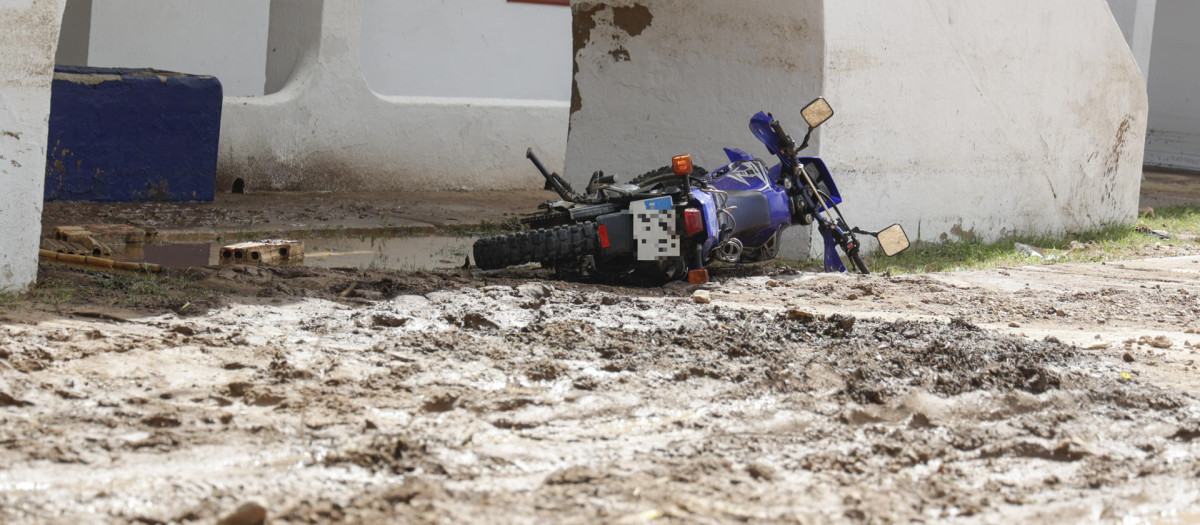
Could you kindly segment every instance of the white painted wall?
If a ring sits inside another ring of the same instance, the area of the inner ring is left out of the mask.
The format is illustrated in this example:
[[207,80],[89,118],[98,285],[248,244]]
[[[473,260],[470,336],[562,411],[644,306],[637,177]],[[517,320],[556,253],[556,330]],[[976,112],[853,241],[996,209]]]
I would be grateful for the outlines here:
[[1155,21],[1157,0],[1107,0],[1115,19],[1143,74],[1147,79],[1151,58],[1153,35]]
[[576,33],[587,40],[577,43],[575,80],[579,97],[572,113],[565,175],[577,186],[585,184],[593,171],[603,170],[621,180],[669,164],[673,155],[691,154],[698,165],[713,169],[727,163],[722,147],[738,147],[756,155],[765,155],[765,149],[748,130],[749,118],[760,110],[770,111],[787,123],[803,122],[799,110],[822,92],[824,51],[822,1],[762,0],[751,6],[719,0],[644,2],[636,0],[616,0],[602,3],[621,9],[647,5],[654,20],[640,34],[632,35],[614,22],[617,12],[607,5],[592,13],[590,1],[574,4]]
[[315,190],[348,191],[508,189],[541,187],[541,179],[524,158],[525,147],[534,146],[552,168],[561,167],[566,138],[567,110],[566,102],[449,98],[380,96],[370,90],[358,64],[363,0],[332,0],[309,3],[289,15],[287,23],[307,26],[317,16],[319,31],[291,34],[297,47],[294,70],[280,92],[261,97],[227,97],[223,111],[217,185],[221,192],[236,178],[245,178],[248,190]]
[[[949,0],[838,0],[820,3],[770,2],[729,4],[716,1],[654,3],[655,25],[636,38],[621,38],[601,13],[589,39],[576,56],[580,109],[572,115],[567,164],[568,176],[578,183],[595,169],[630,175],[665,163],[671,155],[690,151],[705,166],[721,165],[721,145],[739,145],[757,155],[764,155],[744,127],[753,110],[768,108],[797,130],[800,106],[822,91],[838,114],[822,130],[819,152],[830,165],[846,200],[845,211],[851,222],[871,229],[900,221],[915,239],[930,240],[974,238],[990,241],[1011,233],[1061,233],[1132,220],[1136,213],[1147,107],[1145,85],[1131,53],[1104,0],[965,2]],[[610,54],[616,44],[628,49],[631,61],[613,60]],[[825,21],[805,26],[806,31],[788,30],[798,19]],[[630,0],[612,0],[612,5],[630,5]],[[825,58],[813,66],[808,55]]]
[[373,90],[382,95],[567,100],[570,95],[571,46],[571,9],[562,6],[516,3],[500,0],[367,0],[364,5],[361,56],[364,77]]
[[1085,230],[1134,219],[1137,207],[1147,106],[1144,80],[1106,4],[1100,0],[961,2],[949,0],[842,0],[826,3],[828,63],[826,93],[839,112],[824,130],[822,154],[836,173],[849,216],[874,228],[898,219],[914,237],[919,229],[922,240],[974,238],[990,241],[1012,233],[1056,233]]
[[[570,11],[567,7],[489,0],[366,0],[362,22],[362,47],[359,53],[363,74],[371,88],[381,95],[564,100],[570,96]],[[277,91],[287,79],[267,79],[268,33],[270,0],[94,0],[87,66],[150,67],[218,76],[229,96],[260,95]],[[278,10],[302,9],[302,1],[279,3]]]
[[0,0],[0,187],[3,193],[0,207],[0,291],[22,291],[35,282],[36,276],[45,174],[46,147],[50,104],[50,93],[55,53],[65,0]]
[[1149,128],[1146,147],[1146,163],[1150,165],[1193,170],[1200,170],[1200,32],[1195,27],[1200,18],[1200,2],[1189,0],[1159,0],[1154,33],[1154,42],[1149,83],[1150,107]]
[[226,95],[262,95],[265,77],[266,49],[269,0],[94,0],[93,6],[88,65],[99,67],[148,67],[193,74],[216,75],[221,81]]

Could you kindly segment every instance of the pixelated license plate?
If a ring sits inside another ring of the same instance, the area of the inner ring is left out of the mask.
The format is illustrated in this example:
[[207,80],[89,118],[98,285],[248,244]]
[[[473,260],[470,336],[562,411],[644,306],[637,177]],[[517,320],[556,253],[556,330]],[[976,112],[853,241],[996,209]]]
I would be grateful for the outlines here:
[[637,259],[647,261],[680,256],[680,237],[676,228],[676,215],[671,196],[632,202],[629,207],[633,217],[633,234],[637,249]]

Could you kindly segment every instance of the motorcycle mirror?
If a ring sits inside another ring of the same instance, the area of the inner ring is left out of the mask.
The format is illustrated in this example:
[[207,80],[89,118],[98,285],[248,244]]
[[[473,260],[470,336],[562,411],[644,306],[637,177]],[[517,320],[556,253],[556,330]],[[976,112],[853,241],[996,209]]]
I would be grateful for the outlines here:
[[834,115],[834,111],[828,103],[823,97],[819,97],[812,102],[801,111],[802,116],[808,124],[810,128],[817,128]]
[[895,224],[875,234],[875,235],[885,255],[891,257],[909,248],[910,244],[906,234],[900,224]]

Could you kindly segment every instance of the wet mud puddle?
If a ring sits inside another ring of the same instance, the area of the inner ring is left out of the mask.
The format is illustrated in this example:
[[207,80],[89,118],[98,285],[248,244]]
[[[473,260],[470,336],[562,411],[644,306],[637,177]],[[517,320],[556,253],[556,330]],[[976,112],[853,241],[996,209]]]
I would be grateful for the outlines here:
[[[369,237],[336,237],[305,239],[305,255],[301,261],[290,263],[316,267],[350,267],[368,269],[418,270],[443,269],[464,266],[475,237],[433,236]],[[157,264],[167,268],[178,269],[219,264],[221,247],[232,242],[209,242],[205,243],[179,243],[155,245],[127,245],[114,248],[120,251],[122,260]]]

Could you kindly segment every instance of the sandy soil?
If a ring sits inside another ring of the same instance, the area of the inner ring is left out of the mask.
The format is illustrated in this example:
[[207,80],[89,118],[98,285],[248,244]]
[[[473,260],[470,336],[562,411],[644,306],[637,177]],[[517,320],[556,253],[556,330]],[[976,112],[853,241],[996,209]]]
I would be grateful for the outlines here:
[[17,302],[0,313],[0,522],[101,523],[213,522],[249,502],[261,505],[272,523],[353,522],[539,523],[748,522],[1180,523],[1200,520],[1200,425],[1195,359],[1200,341],[1200,246],[1182,246],[1184,256],[1102,264],[1064,264],[900,277],[794,273],[720,274],[712,285],[637,289],[548,281],[538,271],[413,273],[307,268],[206,268],[175,275],[157,292],[128,301],[139,281],[44,267],[41,290],[74,290],[59,302]]

